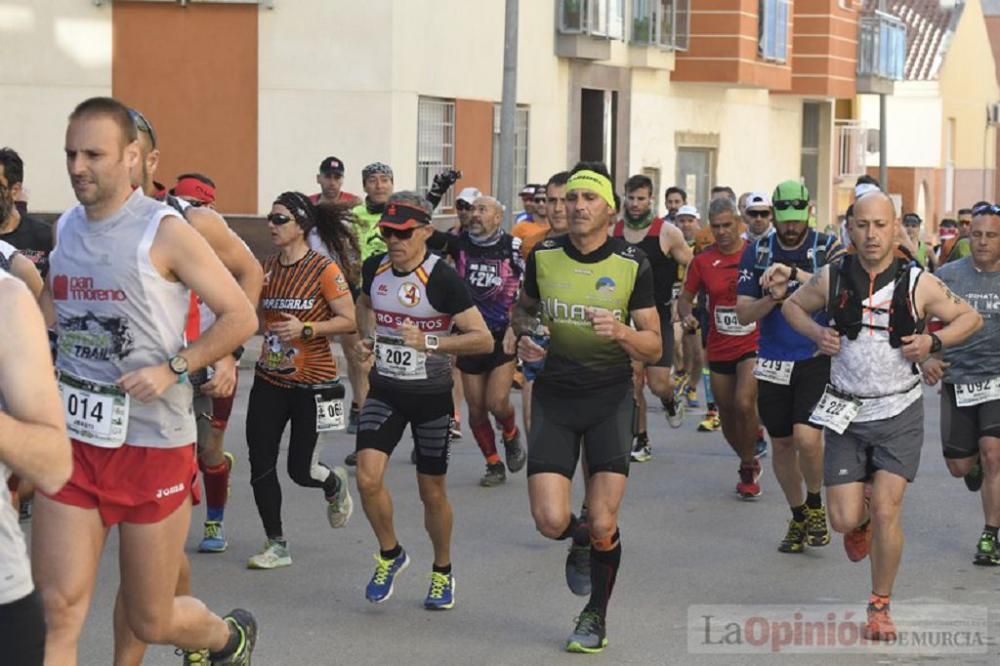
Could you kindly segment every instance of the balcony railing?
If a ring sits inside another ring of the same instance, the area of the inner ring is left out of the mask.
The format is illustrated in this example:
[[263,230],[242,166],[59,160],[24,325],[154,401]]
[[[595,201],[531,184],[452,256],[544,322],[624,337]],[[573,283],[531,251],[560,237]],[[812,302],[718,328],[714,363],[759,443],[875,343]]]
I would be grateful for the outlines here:
[[584,34],[611,39],[623,39],[625,18],[624,5],[624,0],[560,0],[558,5],[559,9],[559,31],[565,34]]
[[881,12],[876,12],[872,15],[860,17],[859,25],[858,66],[857,73],[859,77],[871,76],[889,80],[902,80],[904,76],[904,68],[906,49],[906,26],[897,18]]
[[852,179],[866,173],[866,154],[868,134],[867,128],[857,121],[837,121],[836,125],[837,141],[837,170],[836,177],[840,179]]
[[690,0],[632,0],[632,26],[630,41],[634,43],[654,45],[664,49],[679,50],[687,50],[689,41]]

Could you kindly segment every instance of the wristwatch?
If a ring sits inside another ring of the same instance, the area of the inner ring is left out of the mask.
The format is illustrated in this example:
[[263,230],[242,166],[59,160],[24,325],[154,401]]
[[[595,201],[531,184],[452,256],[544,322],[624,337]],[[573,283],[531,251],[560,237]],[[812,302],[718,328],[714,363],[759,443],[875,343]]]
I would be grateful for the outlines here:
[[177,376],[177,383],[183,383],[188,380],[188,361],[181,355],[178,354],[171,357],[168,362],[169,369]]
[[931,342],[930,353],[935,353],[939,352],[942,348],[942,342],[938,336],[934,333],[930,333],[929,336],[931,338]]
[[438,336],[429,334],[425,335],[424,342],[425,348],[430,351],[438,350],[439,344],[439,340]]
[[304,323],[303,328],[300,335],[303,340],[308,340],[313,337],[315,333],[313,323],[309,322]]
[[792,266],[789,276],[788,280],[789,282],[796,281],[798,274],[798,270],[797,266]]

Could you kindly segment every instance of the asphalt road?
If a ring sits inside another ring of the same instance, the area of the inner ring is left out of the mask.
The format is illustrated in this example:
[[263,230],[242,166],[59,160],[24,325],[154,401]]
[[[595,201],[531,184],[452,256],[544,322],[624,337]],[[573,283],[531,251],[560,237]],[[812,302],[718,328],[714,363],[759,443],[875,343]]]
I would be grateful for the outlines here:
[[[554,664],[584,661],[605,663],[718,664],[770,663],[821,664],[939,663],[994,664],[1000,652],[990,637],[996,635],[1000,569],[973,567],[971,557],[983,521],[979,499],[948,475],[939,452],[937,391],[926,390],[926,436],[921,471],[906,497],[904,519],[907,542],[893,600],[897,618],[920,603],[965,604],[992,613],[981,654],[900,655],[869,647],[856,654],[809,653],[793,656],[751,652],[732,654],[695,652],[707,647],[688,637],[688,614],[693,604],[736,604],[750,614],[766,605],[853,605],[862,616],[870,587],[867,561],[856,565],[846,560],[838,534],[830,545],[798,556],[776,552],[789,513],[765,458],[762,499],[749,504],[734,494],[738,463],[719,434],[696,433],[697,416],[689,414],[681,430],[669,429],[658,406],[649,408],[654,460],[633,467],[622,514],[623,560],[609,615],[609,647],[598,657],[565,654],[561,649],[585,600],[573,596],[563,583],[565,544],[548,541],[536,533],[530,516],[524,472],[511,476],[506,485],[488,490],[477,486],[484,462],[467,429],[453,449],[448,485],[455,512],[453,559],[458,601],[453,611],[432,613],[421,609],[432,561],[406,438],[393,458],[386,478],[394,495],[397,532],[414,563],[398,580],[394,596],[383,605],[372,605],[363,598],[377,546],[354,492],[356,511],[347,528],[333,532],[327,525],[320,491],[297,487],[282,473],[284,524],[295,564],[278,571],[247,571],[245,561],[265,539],[252,499],[244,433],[246,397],[253,376],[246,361],[226,446],[238,456],[226,522],[230,547],[223,555],[195,554],[204,507],[197,507],[188,542],[197,594],[219,613],[241,605],[256,613],[262,629],[254,664]],[[111,535],[79,652],[81,665],[111,663],[111,610],[117,582],[116,537]],[[353,446],[353,438],[339,433],[324,442],[323,460],[337,464]],[[178,664],[170,648],[150,648],[145,664]]]

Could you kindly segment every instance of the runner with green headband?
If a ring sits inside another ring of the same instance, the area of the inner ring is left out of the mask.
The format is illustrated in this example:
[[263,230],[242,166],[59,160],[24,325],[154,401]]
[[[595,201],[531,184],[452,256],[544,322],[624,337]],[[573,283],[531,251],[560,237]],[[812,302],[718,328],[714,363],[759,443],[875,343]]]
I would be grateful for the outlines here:
[[[565,647],[570,652],[598,653],[607,645],[605,616],[622,555],[617,515],[624,495],[629,467],[633,412],[631,361],[655,363],[663,354],[650,263],[642,251],[621,239],[608,237],[607,229],[616,212],[611,180],[604,165],[580,163],[574,169],[567,184],[568,235],[542,241],[528,258],[523,288],[514,323],[519,336],[518,353],[525,363],[544,361],[533,390],[528,466],[530,504],[537,529],[547,537],[559,540],[571,539],[579,546],[591,543],[589,580],[577,580],[567,568],[567,580],[573,593],[591,595]],[[588,521],[585,525],[571,512],[571,485],[582,447],[585,451],[590,476],[586,484],[589,503]],[[529,334],[539,318],[551,335],[547,348],[540,347]]]

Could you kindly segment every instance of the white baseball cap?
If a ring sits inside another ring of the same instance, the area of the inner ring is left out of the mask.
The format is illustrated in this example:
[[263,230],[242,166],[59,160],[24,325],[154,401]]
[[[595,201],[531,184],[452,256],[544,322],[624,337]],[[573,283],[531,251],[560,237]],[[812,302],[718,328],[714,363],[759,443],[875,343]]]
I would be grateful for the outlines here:
[[758,192],[752,192],[747,196],[745,204],[746,209],[766,207],[766,208],[770,208],[772,204],[770,197],[766,194]]
[[858,199],[868,193],[880,191],[879,187],[873,184],[869,183],[862,183],[855,186],[855,198]]
[[482,196],[482,194],[479,189],[472,187],[465,187],[459,194],[455,200],[461,200],[471,205],[475,202],[476,199]]
[[695,217],[693,218],[700,220],[700,215],[696,207],[692,205],[683,205],[677,210],[675,214],[675,218],[683,215]]

